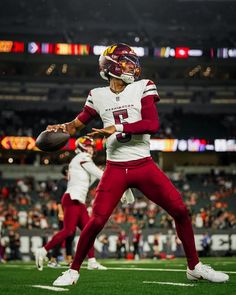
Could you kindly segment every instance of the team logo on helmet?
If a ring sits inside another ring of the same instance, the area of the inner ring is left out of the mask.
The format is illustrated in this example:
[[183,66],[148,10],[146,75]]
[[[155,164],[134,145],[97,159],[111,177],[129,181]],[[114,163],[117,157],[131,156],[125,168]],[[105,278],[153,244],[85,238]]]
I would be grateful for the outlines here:
[[117,47],[117,45],[113,45],[109,47],[103,52],[103,56],[109,55],[112,54]]
[[94,141],[91,137],[87,136],[83,136],[83,137],[78,138],[75,143],[76,148],[77,148],[83,151],[87,151],[87,147],[91,146],[94,147],[95,145]]
[[102,54],[99,59],[100,74],[103,79],[109,80],[109,77],[114,77],[122,80],[126,83],[129,84],[133,82],[139,78],[141,71],[139,60],[138,56],[132,48],[125,44],[121,43],[119,44],[115,44],[105,49],[105,50]]

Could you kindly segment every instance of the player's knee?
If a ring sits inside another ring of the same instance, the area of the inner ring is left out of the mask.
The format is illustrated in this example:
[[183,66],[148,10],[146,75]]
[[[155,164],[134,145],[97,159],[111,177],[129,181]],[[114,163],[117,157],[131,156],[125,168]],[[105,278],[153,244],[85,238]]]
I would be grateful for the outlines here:
[[63,230],[64,232],[65,237],[67,238],[71,236],[75,233],[75,230],[73,229],[67,228]]

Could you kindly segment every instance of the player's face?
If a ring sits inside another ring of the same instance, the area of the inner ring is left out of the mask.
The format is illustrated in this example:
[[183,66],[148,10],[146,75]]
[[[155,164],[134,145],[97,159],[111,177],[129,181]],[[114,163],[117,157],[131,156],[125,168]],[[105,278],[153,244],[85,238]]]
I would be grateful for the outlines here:
[[122,67],[123,72],[125,73],[134,74],[135,66],[132,62],[126,61],[121,61],[120,63]]

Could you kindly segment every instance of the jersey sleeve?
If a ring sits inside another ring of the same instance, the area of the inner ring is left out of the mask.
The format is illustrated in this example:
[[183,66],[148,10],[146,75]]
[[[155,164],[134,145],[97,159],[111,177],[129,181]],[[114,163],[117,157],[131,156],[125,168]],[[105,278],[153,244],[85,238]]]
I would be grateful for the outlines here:
[[157,91],[157,88],[154,82],[150,80],[149,79],[145,87],[143,92],[142,99],[145,98],[150,97],[156,102],[158,102],[160,99],[159,95]]
[[90,91],[83,109],[81,113],[78,114],[77,119],[81,121],[84,125],[86,125],[96,117],[98,116],[98,114],[97,110],[94,105],[94,98],[92,94],[92,91]]
[[88,162],[92,162],[91,156],[86,152],[82,152],[81,154],[80,152],[79,159],[80,165],[82,165],[84,163]]
[[81,165],[87,172],[90,176],[94,176],[97,179],[101,179],[103,172],[103,171],[96,166],[91,157],[88,153],[84,152],[83,152],[79,154],[73,159],[77,161],[77,164]]
[[97,167],[93,161],[92,160],[88,162],[81,163],[82,167],[89,173],[89,175],[93,176],[98,179],[100,180],[103,174],[103,171]]

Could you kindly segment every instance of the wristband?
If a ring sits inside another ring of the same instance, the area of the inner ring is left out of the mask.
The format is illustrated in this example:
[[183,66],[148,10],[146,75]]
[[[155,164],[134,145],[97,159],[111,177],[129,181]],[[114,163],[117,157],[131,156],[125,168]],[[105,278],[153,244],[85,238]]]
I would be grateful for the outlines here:
[[124,127],[123,124],[117,124],[113,125],[115,126],[117,132],[123,132]]

